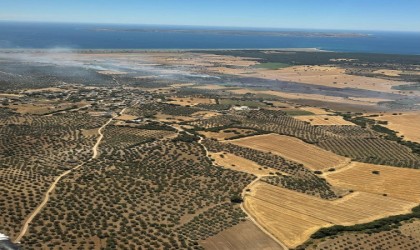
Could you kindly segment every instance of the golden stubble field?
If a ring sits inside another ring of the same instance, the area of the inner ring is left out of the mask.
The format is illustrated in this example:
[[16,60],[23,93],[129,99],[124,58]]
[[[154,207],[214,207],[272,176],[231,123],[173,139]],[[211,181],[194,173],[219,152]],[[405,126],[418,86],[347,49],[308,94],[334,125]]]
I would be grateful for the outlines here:
[[420,112],[409,112],[396,115],[388,113],[375,118],[376,120],[387,121],[388,123],[387,125],[383,125],[391,129],[397,131],[399,136],[404,136],[405,140],[412,141],[420,143]]
[[310,235],[322,227],[337,225],[350,225],[368,222],[380,218],[403,213],[408,213],[417,203],[371,193],[361,192],[355,192],[337,200],[329,201],[310,196],[285,189],[261,182],[257,182],[245,196],[244,206],[247,212],[251,214],[253,218],[278,239],[291,248],[298,246],[309,239]]
[[229,153],[223,152],[213,153],[212,151],[211,157],[215,160],[216,164],[236,171],[244,172],[258,176],[264,176],[269,175],[272,173],[278,172],[278,170],[262,166],[253,161]]
[[343,119],[343,117],[335,115],[305,115],[303,116],[295,116],[294,118],[299,120],[308,122],[312,125],[320,125],[318,126],[327,125],[334,125],[347,126],[351,126],[356,125],[352,123]]
[[343,157],[322,149],[318,147],[304,142],[298,139],[292,137],[274,134],[269,134],[267,135],[263,135],[248,137],[230,141],[232,143],[237,145],[275,154],[277,154],[285,158],[302,164],[306,167],[312,170],[322,170],[332,168],[338,169],[347,165],[350,161],[350,159]]
[[386,194],[387,196],[409,201],[420,203],[420,170],[416,169],[401,168],[388,166],[369,164],[366,163],[352,162],[349,166],[335,172],[330,172],[325,174],[325,178],[334,186],[352,190],[367,192],[383,195]]

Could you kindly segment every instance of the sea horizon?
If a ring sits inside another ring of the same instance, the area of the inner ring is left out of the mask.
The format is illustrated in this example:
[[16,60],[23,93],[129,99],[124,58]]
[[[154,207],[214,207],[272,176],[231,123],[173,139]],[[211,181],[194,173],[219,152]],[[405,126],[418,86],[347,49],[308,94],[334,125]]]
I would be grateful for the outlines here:
[[29,22],[0,21],[0,49],[48,49],[63,48],[75,50],[143,50],[147,51],[164,50],[269,50],[277,49],[293,50],[303,50],[362,53],[402,54],[420,55],[420,32],[410,31],[382,31],[309,29],[261,28],[173,25],[97,24],[73,23]]

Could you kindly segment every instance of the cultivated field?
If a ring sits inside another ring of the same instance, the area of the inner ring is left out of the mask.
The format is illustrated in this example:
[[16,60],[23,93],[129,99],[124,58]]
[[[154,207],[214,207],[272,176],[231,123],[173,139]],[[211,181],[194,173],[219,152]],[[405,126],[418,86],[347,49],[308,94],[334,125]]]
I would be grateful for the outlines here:
[[207,138],[210,138],[220,140],[232,139],[238,137],[242,137],[249,136],[253,135],[257,131],[249,129],[244,129],[230,128],[228,129],[221,130],[217,132],[205,131],[199,131],[199,133]]
[[324,200],[271,185],[263,183],[256,183],[245,198],[245,209],[265,228],[281,241],[285,243],[288,247],[295,247],[301,244],[309,238],[309,236],[320,228],[330,226],[334,224],[343,225],[349,225],[367,222],[380,218],[398,214],[408,213],[412,207],[416,206],[416,203],[379,195],[361,192],[355,192],[341,199],[333,201],[328,201]]
[[[290,247],[298,246],[321,227],[362,223],[409,211],[420,202],[420,164],[419,145],[405,141],[379,125],[398,131],[407,140],[419,140],[418,118],[412,110],[419,109],[418,84],[409,84],[420,80],[419,70],[417,57],[398,55],[369,55],[345,53],[280,51],[197,51],[186,52],[102,51],[69,53],[19,52],[0,53],[0,232],[25,249],[235,249],[282,249],[280,240]],[[318,249],[345,249],[415,247],[420,236],[418,221],[412,220],[378,229],[370,235],[347,233],[313,241]],[[49,63],[33,61],[37,57],[47,58]]]
[[312,125],[338,125],[342,126],[345,125],[350,126],[354,125],[354,124],[348,121],[344,120],[342,116],[326,115],[306,115],[302,116],[296,116],[295,118],[299,120],[308,122]]
[[399,81],[385,80],[372,77],[358,76],[347,74],[345,69],[339,67],[329,66],[317,66],[303,65],[301,66],[285,67],[277,69],[251,68],[234,68],[220,67],[208,68],[220,73],[236,75],[243,75],[245,74],[250,77],[254,77],[271,80],[278,80],[302,83],[340,88],[355,88],[378,91],[391,92],[398,92],[392,89],[393,86],[397,86],[401,84]]
[[231,169],[237,171],[244,172],[258,176],[265,175],[269,175],[274,173],[278,170],[263,166],[262,166],[255,162],[229,153],[223,152],[221,153],[211,153],[211,158],[215,159],[215,163],[226,168]]
[[301,109],[312,113],[316,115],[325,115],[332,114],[331,112],[327,111],[324,109],[313,107],[301,107]]
[[213,236],[199,243],[207,250],[253,250],[257,249],[272,250],[283,250],[283,248],[272,239],[261,231],[253,222],[247,220],[214,236]]
[[414,202],[420,202],[420,170],[369,164],[365,163],[353,162],[349,166],[335,172],[330,172],[326,174],[326,179],[334,186],[360,191],[374,193],[381,195],[385,194],[392,197]]
[[232,141],[232,143],[237,145],[280,155],[285,158],[303,164],[310,169],[315,170],[319,170],[333,168],[339,168],[345,165],[350,161],[347,158],[340,156],[307,143],[292,137],[273,134],[263,135],[244,138]]
[[184,106],[194,106],[200,104],[215,104],[215,100],[213,99],[206,98],[190,97],[171,97],[169,102],[173,104]]
[[409,141],[420,142],[420,112],[411,112],[413,113],[392,114],[385,114],[374,118],[377,120],[384,121],[388,122],[386,127],[397,132],[399,136],[404,136],[404,139]]
[[338,96],[328,96],[319,94],[301,93],[289,93],[273,90],[255,90],[244,88],[240,88],[238,89],[226,90],[232,93],[242,95],[249,93],[272,96],[288,99],[295,101],[302,100],[307,100],[320,101],[330,103],[337,103],[351,105],[364,105],[371,106],[375,105],[379,102],[385,101],[388,99],[376,98],[363,99],[351,98],[346,98]]

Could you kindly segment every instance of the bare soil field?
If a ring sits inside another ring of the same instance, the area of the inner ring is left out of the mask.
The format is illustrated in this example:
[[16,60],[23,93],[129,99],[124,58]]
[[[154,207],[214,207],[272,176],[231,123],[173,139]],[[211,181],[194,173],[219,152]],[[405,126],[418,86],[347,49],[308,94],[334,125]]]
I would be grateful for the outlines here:
[[277,154],[285,158],[302,164],[312,170],[319,170],[333,168],[339,168],[346,165],[350,160],[346,158],[304,142],[298,139],[292,137],[274,134],[265,135],[255,136],[234,140],[230,141],[234,144],[266,152]]
[[243,172],[255,175],[257,176],[268,175],[271,173],[275,173],[277,170],[270,168],[262,166],[253,161],[246,159],[242,157],[231,154],[229,153],[224,152],[220,153],[211,153],[211,158],[215,159],[216,164],[232,170]]
[[283,248],[272,239],[261,231],[253,222],[248,220],[209,238],[199,243],[207,250],[253,250],[257,249],[272,250],[283,250]]
[[389,123],[387,125],[383,125],[391,129],[397,131],[399,136],[404,136],[405,140],[412,141],[420,143],[420,112],[413,112],[409,113],[404,113],[400,115],[386,114],[374,118],[377,120],[386,121]]
[[330,226],[335,224],[342,225],[350,225],[368,222],[373,220],[392,215],[409,213],[416,203],[369,193],[355,192],[341,199],[333,201],[328,201],[267,184],[258,182],[246,196],[244,205],[246,210],[265,228],[281,241],[285,243],[288,247],[295,247],[301,244],[308,239],[310,235],[322,227]]
[[335,172],[330,172],[325,174],[327,180],[334,186],[340,187],[352,190],[374,193],[381,195],[385,194],[388,196],[404,200],[420,203],[420,170],[379,165],[369,164],[365,163],[353,162],[351,165]]
[[296,116],[295,118],[299,120],[308,122],[312,125],[345,125],[349,126],[356,125],[348,121],[344,120],[342,116],[328,115],[309,115],[307,116]]

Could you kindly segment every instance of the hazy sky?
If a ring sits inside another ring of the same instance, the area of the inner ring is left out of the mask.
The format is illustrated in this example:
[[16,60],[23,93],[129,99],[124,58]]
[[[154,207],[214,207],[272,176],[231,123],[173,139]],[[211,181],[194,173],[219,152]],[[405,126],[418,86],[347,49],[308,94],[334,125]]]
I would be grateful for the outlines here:
[[93,23],[125,23],[148,24],[195,25],[206,26],[230,26],[253,27],[340,29],[420,31],[420,0],[0,0],[0,20],[80,22]]

